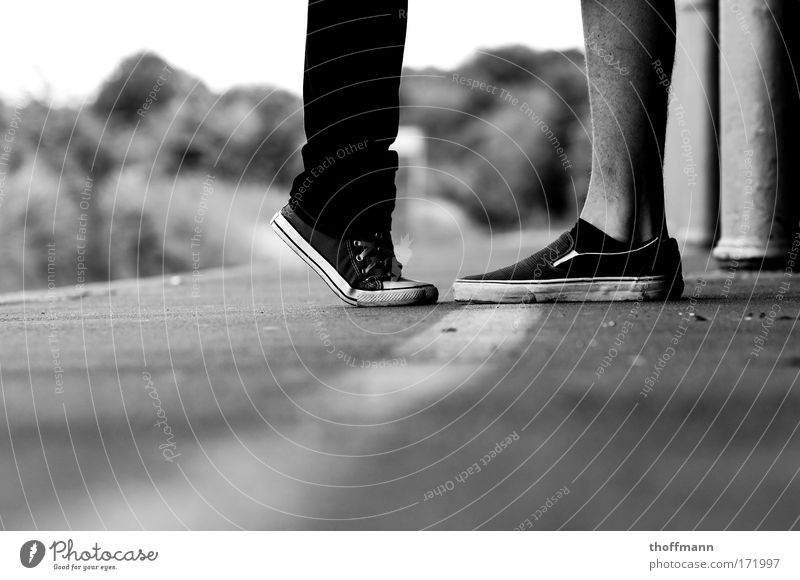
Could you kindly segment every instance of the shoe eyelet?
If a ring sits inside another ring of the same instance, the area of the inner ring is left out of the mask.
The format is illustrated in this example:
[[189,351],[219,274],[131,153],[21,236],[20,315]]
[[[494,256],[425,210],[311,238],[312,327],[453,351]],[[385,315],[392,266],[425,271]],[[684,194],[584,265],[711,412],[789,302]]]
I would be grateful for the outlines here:
[[363,259],[361,255],[359,254],[355,256],[356,261],[360,262],[364,260]]

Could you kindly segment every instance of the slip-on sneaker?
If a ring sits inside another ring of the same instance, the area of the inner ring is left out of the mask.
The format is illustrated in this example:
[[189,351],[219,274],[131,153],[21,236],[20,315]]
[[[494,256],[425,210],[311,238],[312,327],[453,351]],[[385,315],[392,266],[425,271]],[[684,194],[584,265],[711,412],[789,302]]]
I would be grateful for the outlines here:
[[580,220],[575,227],[538,252],[513,265],[481,275],[469,276],[457,279],[453,285],[455,301],[486,303],[522,303],[568,301],[572,302],[595,301],[664,300],[680,298],[684,288],[680,252],[675,238],[662,239],[657,237],[634,247],[611,238],[587,222]]
[[436,302],[439,292],[432,284],[402,278],[402,265],[396,260],[390,232],[378,232],[363,239],[338,239],[324,234],[304,222],[288,204],[274,215],[270,223],[271,227],[284,242],[318,274],[337,296],[348,304],[358,306],[398,306],[430,304]]

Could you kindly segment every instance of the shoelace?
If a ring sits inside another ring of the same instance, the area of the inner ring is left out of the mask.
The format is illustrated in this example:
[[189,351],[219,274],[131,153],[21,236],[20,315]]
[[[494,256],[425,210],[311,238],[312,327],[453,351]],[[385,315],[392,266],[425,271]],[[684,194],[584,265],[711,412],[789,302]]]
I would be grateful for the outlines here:
[[372,275],[382,280],[398,279],[400,276],[402,265],[396,260],[392,246],[391,241],[386,234],[376,233],[373,239],[369,240],[354,240],[353,245],[361,250],[355,257],[356,261],[363,265],[361,268],[361,273],[366,276]]

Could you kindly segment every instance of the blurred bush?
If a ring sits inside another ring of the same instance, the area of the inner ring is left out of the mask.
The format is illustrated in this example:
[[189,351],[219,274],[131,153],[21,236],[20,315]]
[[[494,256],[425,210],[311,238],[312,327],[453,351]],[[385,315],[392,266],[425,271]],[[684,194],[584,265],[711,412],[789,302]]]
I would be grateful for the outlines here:
[[401,122],[421,126],[429,139],[430,194],[448,197],[463,206],[478,221],[500,229],[517,225],[536,224],[553,219],[563,219],[579,207],[587,189],[591,158],[587,86],[583,67],[584,59],[580,51],[539,52],[523,47],[509,47],[492,51],[483,51],[453,71],[431,69],[407,70],[403,85]]
[[[125,58],[98,90],[94,99],[86,105],[52,107],[36,99],[19,106],[0,102],[4,148],[0,150],[0,263],[4,268],[0,290],[30,288],[191,270],[194,265],[190,245],[199,206],[209,202],[220,210],[210,213],[203,227],[203,268],[249,259],[250,232],[227,223],[233,192],[248,191],[256,200],[273,188],[283,194],[300,167],[299,148],[303,141],[301,98],[273,87],[237,87],[218,95],[197,79],[149,52]],[[501,228],[562,218],[578,206],[587,186],[590,155],[587,99],[581,52],[539,52],[513,47],[479,54],[454,71],[408,70],[402,86],[402,123],[418,125],[427,137],[430,172],[428,196],[444,196],[462,205],[477,222]],[[203,198],[205,181],[214,181],[215,199]],[[474,88],[458,81],[467,77],[485,85]],[[233,241],[225,238],[227,231],[239,237]]]
[[[142,53],[126,58],[100,87],[94,100],[86,106],[52,107],[34,99],[20,106],[1,103],[3,142],[9,146],[0,152],[0,259],[4,270],[0,290],[7,291],[191,270],[194,266],[192,241],[198,213],[203,213],[201,267],[213,267],[250,258],[251,231],[226,224],[233,193],[260,196],[271,186],[282,194],[299,169],[299,147],[302,141],[302,103],[296,95],[270,87],[244,87],[216,95],[200,81],[152,54]],[[216,199],[204,199],[203,181],[212,176]],[[216,211],[200,212],[201,203],[214,207]],[[253,215],[230,217],[252,223]]]

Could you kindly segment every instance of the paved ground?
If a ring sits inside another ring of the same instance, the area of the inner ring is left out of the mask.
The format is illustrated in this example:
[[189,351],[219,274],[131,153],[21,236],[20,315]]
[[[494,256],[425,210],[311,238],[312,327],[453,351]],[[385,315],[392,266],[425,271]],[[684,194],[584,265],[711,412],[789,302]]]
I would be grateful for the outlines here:
[[[800,527],[798,348],[799,281],[781,275],[707,270],[706,256],[686,256],[688,299],[666,304],[577,304],[498,307],[455,305],[447,292],[438,306],[389,310],[355,309],[341,305],[289,255],[276,252],[253,267],[108,287],[0,299],[0,517],[4,528],[212,529],[255,528],[613,529],[783,529]],[[428,232],[406,248],[409,274],[432,278],[445,290],[456,274],[512,262],[519,250],[519,236],[455,238],[448,232]]]

